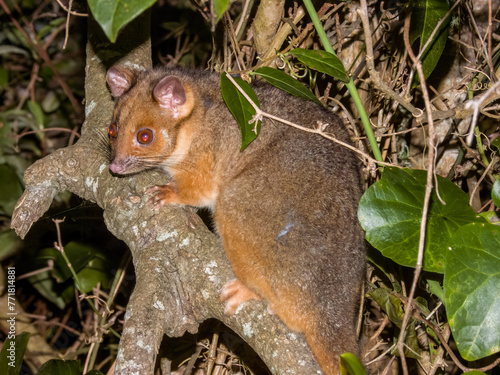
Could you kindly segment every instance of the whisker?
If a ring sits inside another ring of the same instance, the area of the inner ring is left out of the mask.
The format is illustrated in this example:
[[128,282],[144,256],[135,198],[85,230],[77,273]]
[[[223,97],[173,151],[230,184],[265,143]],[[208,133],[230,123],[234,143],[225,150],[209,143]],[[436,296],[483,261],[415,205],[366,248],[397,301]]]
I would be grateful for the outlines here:
[[94,145],[96,150],[101,152],[109,159],[111,155],[111,148],[107,134],[105,134],[100,130],[96,128],[92,128],[92,130],[95,134],[96,135],[95,139],[96,141],[97,142],[92,144],[93,147]]

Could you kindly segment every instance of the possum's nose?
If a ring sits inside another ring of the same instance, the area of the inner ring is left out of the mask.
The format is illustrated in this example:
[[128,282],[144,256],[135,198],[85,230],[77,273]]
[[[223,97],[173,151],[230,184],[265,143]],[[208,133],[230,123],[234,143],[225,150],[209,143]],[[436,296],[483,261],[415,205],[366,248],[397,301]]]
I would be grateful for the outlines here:
[[123,175],[121,174],[126,174],[129,169],[130,169],[130,163],[131,165],[129,158],[122,159],[118,158],[114,158],[111,162],[109,167],[110,171],[116,174]]

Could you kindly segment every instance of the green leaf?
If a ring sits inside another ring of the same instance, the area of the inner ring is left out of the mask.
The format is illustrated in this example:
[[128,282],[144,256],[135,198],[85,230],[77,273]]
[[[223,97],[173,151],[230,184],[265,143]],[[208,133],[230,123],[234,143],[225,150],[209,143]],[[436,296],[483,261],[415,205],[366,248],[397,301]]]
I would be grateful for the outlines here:
[[43,129],[45,121],[44,120],[44,114],[42,109],[40,105],[36,102],[29,100],[28,103],[28,107],[30,111],[33,115],[35,117],[37,129]]
[[[29,280],[39,293],[62,309],[74,298],[74,291],[75,284],[70,271],[60,252],[54,248],[47,248],[40,251],[35,260],[35,267],[41,268],[46,266],[48,260],[54,261],[54,267],[51,273],[47,272],[39,273],[29,278]],[[65,247],[65,252],[73,268],[77,274],[78,279],[82,288],[80,291],[88,293],[100,282],[105,288],[109,283],[109,264],[95,247],[75,242],[69,242]]]
[[32,285],[43,297],[56,305],[59,309],[63,310],[69,302],[73,300],[74,296],[74,283],[69,281],[62,283],[58,283],[51,274],[49,271],[43,271],[29,277],[29,281]]
[[[241,93],[226,76],[224,72],[221,76],[221,90],[223,98],[227,106],[237,121],[242,134],[242,142],[241,151],[243,151],[257,136],[260,131],[261,120],[257,120],[257,124],[251,122],[256,114],[256,111],[246,98]],[[260,104],[256,95],[249,84],[238,77],[233,78],[255,104],[260,108]]]
[[66,22],[66,17],[61,17],[51,21],[49,24],[44,26],[38,31],[36,39],[40,40],[44,39],[47,35],[54,31],[55,28],[60,25]]
[[494,184],[491,192],[491,196],[494,203],[497,207],[500,207],[500,180],[496,180]]
[[9,74],[8,70],[3,67],[0,66],[0,89],[5,88],[8,86],[9,78]]
[[447,252],[444,282],[445,302],[448,320],[459,351],[463,358],[469,361],[473,361],[493,354],[500,351],[500,227],[490,224],[472,223],[459,229],[453,237],[450,248]]
[[75,360],[68,360],[70,361],[52,359],[48,361],[42,365],[36,375],[81,375],[80,366],[79,361]]
[[0,232],[0,259],[5,259],[11,256],[21,247],[23,242],[16,234],[14,230],[9,230],[11,229]]
[[14,169],[7,165],[0,165],[0,210],[2,210],[10,216],[12,213],[18,199],[23,193],[23,188],[21,182]]
[[439,298],[443,303],[445,299],[444,291],[441,285],[438,281],[429,279],[427,279],[427,282],[429,286],[429,292]]
[[[385,168],[381,180],[372,185],[361,198],[358,213],[359,220],[366,233],[366,239],[385,256],[404,266],[415,267],[417,257],[421,218],[424,199],[427,172],[423,170],[416,170],[392,168]],[[443,273],[444,269],[445,252],[448,248],[453,233],[460,227],[472,222],[487,222],[469,207],[467,195],[451,182],[438,176],[437,180],[440,195],[446,205],[440,202],[434,190],[431,196],[428,218],[423,268],[427,271]]]
[[395,267],[395,263],[389,259],[385,257],[377,250],[372,247],[368,247],[367,252],[368,260],[386,275],[387,279],[391,282],[393,290],[398,293],[401,293],[402,289],[398,279],[392,276],[397,274]]
[[[405,331],[405,338],[404,336],[405,345],[404,354],[406,358],[420,359],[420,348],[417,337],[417,331],[415,326],[416,324],[415,320],[411,320],[407,327]],[[397,346],[392,349],[391,354],[394,355],[399,356],[399,352]],[[396,336],[394,339],[395,343],[399,342]]]
[[351,353],[344,353],[340,355],[340,362],[341,374],[356,375],[366,375],[367,373],[358,357]]
[[[97,250],[91,246],[74,241],[65,245],[64,249],[73,269],[78,273],[81,270],[88,265],[91,260],[97,256]],[[54,261],[54,266],[53,275],[60,283],[70,279],[72,275],[64,259],[59,251],[54,248],[46,248],[40,251],[36,259],[37,263],[46,264],[47,259]]]
[[[368,294],[382,309],[386,313],[389,320],[395,324],[399,329],[401,327],[404,315],[403,303],[397,296],[393,295],[389,289],[385,288],[378,288],[370,291]],[[405,346],[407,347],[404,352],[406,357],[417,358],[419,351],[419,347],[415,329],[415,322],[412,318],[405,329]],[[398,351],[396,347],[391,354],[398,355]],[[397,341],[396,336],[393,340]]]
[[[410,39],[411,43],[420,38],[420,44],[421,48],[426,44],[436,26],[449,10],[449,6],[447,0],[419,0],[413,2],[410,30]],[[426,78],[430,75],[436,66],[442,54],[446,44],[450,22],[448,18],[440,27],[434,38],[427,49],[421,57],[423,71]]]
[[284,72],[280,70],[268,67],[263,67],[256,70],[255,73],[262,77],[269,83],[291,94],[301,98],[307,100],[313,101],[322,106],[324,106],[319,99],[309,90],[301,83]]
[[[4,375],[19,375],[22,364],[24,355],[31,334],[27,332],[23,332],[15,336],[9,331],[7,338],[4,342],[0,354],[0,373]],[[7,318],[6,326],[11,327],[9,320],[9,318]]]
[[491,142],[492,146],[494,146],[498,149],[500,149],[500,137],[496,137],[498,138],[494,138],[496,139]]
[[79,272],[77,274],[78,279],[82,288],[81,292],[89,293],[99,282],[106,288],[109,284],[109,279],[107,271],[109,267],[109,265],[99,257],[96,257],[89,262],[88,265]]
[[310,50],[298,48],[288,52],[294,55],[303,63],[310,67],[310,68],[318,70],[319,72],[327,74],[346,83],[350,81],[343,65],[339,58],[333,54],[322,50]]
[[229,0],[213,0],[213,7],[215,15],[214,25],[216,25],[223,15],[227,8],[229,3]]
[[154,4],[157,0],[88,0],[88,4],[94,17],[99,24],[110,41],[114,43],[120,30],[126,25]]
[[404,313],[402,301],[394,295],[393,295],[389,289],[381,287],[374,289],[367,293],[382,309],[387,315],[390,321],[394,323],[398,328],[401,328],[402,320],[403,322]]

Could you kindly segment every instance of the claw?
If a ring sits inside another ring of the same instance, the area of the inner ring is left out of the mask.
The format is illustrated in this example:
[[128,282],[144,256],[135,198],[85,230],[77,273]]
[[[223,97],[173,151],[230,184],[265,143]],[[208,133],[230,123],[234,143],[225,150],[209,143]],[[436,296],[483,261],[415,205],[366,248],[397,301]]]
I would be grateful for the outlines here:
[[158,209],[163,206],[169,204],[175,203],[179,203],[178,193],[176,187],[173,183],[170,183],[166,185],[157,185],[150,187],[145,190],[145,193],[153,196],[149,199],[149,203],[153,205],[154,209]]
[[239,305],[247,301],[252,300],[259,300],[260,298],[258,295],[249,289],[238,279],[233,279],[235,280],[230,281],[223,286],[220,293],[220,300],[225,303],[224,313],[228,315],[233,315],[236,311]]

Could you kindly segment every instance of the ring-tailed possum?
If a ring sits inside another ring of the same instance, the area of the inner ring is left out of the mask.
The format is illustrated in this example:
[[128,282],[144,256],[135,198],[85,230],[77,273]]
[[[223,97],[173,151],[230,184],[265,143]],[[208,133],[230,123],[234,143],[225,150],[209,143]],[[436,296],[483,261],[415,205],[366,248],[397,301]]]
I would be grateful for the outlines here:
[[[344,352],[359,353],[355,327],[361,286],[365,268],[364,236],[357,220],[357,205],[362,192],[358,162],[355,153],[317,134],[308,133],[268,119],[263,119],[260,135],[241,153],[241,131],[222,98],[218,75],[196,70],[160,68],[142,72],[114,66],[107,72],[107,80],[116,104],[109,132],[111,147],[110,171],[119,175],[135,173],[156,167],[171,175],[172,181],[167,185],[150,188],[153,205],[182,204],[208,208],[212,211],[215,224],[237,279],[223,287],[221,297],[226,303],[226,312],[234,313],[239,304],[250,299],[263,298],[290,329],[303,332],[320,365],[326,374],[339,374],[338,355]],[[339,117],[313,103],[294,97],[266,84],[254,84],[254,89],[264,111],[309,128],[328,125],[325,129],[339,140],[350,143],[349,136]]]

